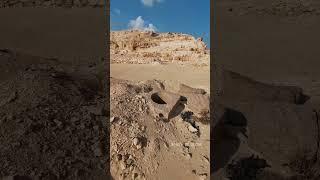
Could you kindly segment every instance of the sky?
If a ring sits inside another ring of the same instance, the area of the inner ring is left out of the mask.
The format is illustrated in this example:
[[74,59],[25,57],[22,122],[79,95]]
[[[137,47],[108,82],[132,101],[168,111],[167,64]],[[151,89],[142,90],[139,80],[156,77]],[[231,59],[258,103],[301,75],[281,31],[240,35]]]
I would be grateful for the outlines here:
[[117,30],[136,29],[150,30],[158,32],[174,32],[190,34],[196,37],[203,37],[206,44],[210,47],[210,0],[111,0],[110,6],[111,30],[113,31]]

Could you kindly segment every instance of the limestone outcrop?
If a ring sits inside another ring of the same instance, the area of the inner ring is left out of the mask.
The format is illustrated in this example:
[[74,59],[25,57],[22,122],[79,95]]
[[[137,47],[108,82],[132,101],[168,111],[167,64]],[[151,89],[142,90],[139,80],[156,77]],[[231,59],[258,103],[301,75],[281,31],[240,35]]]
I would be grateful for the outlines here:
[[117,31],[111,32],[110,37],[110,43],[111,63],[119,63],[142,64],[158,62],[159,63],[182,62],[204,63],[208,63],[210,58],[209,51],[206,45],[201,38],[196,39],[196,38],[190,35],[178,33],[170,33],[142,32],[138,30],[132,30],[128,31]]

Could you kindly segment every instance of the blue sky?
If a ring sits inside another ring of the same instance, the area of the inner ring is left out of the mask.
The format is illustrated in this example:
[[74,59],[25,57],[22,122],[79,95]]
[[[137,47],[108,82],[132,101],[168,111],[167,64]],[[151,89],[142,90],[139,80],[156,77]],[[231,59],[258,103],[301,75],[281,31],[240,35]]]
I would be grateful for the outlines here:
[[155,29],[159,32],[179,32],[193,35],[196,37],[203,37],[205,42],[209,47],[210,35],[210,0],[111,0],[110,14],[111,22],[111,30],[120,30],[129,29],[134,27],[139,28]]

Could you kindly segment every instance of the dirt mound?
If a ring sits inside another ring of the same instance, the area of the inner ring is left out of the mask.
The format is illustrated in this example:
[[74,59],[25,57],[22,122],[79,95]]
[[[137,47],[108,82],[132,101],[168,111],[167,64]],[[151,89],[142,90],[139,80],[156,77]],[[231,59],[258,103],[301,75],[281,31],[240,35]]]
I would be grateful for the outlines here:
[[[183,177],[183,179],[209,178],[209,124],[209,96],[206,94],[192,93],[200,90],[190,88],[188,93],[183,94],[167,87],[165,82],[154,80],[138,82],[111,79],[111,127],[111,174],[116,179],[169,179],[175,179],[179,177]],[[198,113],[198,107],[194,109],[195,105],[202,105],[202,113]]]
[[102,93],[103,87],[94,73],[90,73],[88,66],[82,67],[75,67],[61,63],[57,60],[49,60],[44,58],[18,53],[12,52],[8,50],[1,50],[0,59],[1,80],[0,89],[1,105],[0,137],[1,141],[0,156],[0,177],[11,176],[27,176],[33,179],[103,179],[107,178],[106,166],[108,158],[108,145],[107,118],[108,112],[105,106],[106,98]]
[[[228,177],[232,179],[239,179],[239,177],[250,179],[280,179],[301,178],[318,179],[318,172],[313,170],[305,171],[309,168],[313,169],[318,167],[319,157],[319,143],[318,108],[314,104],[306,103],[308,98],[303,94],[301,88],[276,85],[270,85],[258,82],[251,79],[232,72],[215,67],[222,78],[216,84],[219,90],[215,94],[213,108],[212,136],[213,142],[212,144],[213,162],[217,162],[211,168],[214,177]],[[297,164],[299,164],[303,171],[298,171]],[[266,163],[266,167],[261,165],[262,161]]]

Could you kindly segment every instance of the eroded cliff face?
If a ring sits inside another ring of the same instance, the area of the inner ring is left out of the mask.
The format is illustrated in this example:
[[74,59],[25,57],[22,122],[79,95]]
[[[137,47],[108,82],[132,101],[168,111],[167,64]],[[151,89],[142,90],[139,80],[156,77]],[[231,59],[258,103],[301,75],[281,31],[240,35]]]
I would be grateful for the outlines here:
[[117,31],[111,32],[110,37],[110,43],[111,63],[119,63],[142,64],[158,62],[158,63],[181,62],[201,63],[208,64],[209,62],[209,51],[202,39],[200,38],[197,39],[190,35],[177,33],[164,33],[146,32],[135,30],[129,31]]

